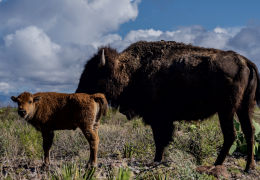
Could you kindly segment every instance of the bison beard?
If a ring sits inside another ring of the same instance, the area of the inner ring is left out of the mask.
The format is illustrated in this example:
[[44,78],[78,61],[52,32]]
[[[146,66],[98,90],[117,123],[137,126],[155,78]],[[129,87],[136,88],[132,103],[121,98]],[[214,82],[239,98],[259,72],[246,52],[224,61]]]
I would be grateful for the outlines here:
[[224,143],[215,165],[222,165],[229,150],[235,139],[236,133],[234,129],[233,118],[234,114],[237,113],[248,145],[248,157],[245,171],[255,167],[253,156],[254,128],[251,120],[256,100],[259,106],[260,102],[259,74],[257,66],[246,58],[232,51],[225,51],[209,48],[204,48],[173,42],[149,42],[141,41],[131,45],[121,53],[109,47],[101,47],[98,51],[86,64],[81,76],[79,84],[76,92],[93,94],[97,92],[104,93],[109,102],[112,106],[117,108],[130,119],[137,115],[141,116],[146,124],[150,124],[153,132],[156,148],[155,162],[163,160],[163,153],[165,148],[172,139],[173,131],[174,127],[172,122],[182,120],[193,120],[204,119],[218,112],[220,122],[224,137]]

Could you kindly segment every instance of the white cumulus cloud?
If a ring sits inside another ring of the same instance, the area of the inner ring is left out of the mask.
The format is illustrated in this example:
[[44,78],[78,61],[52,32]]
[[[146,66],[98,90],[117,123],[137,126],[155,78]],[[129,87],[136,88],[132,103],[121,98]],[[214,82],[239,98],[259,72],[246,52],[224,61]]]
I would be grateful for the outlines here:
[[215,33],[221,33],[228,34],[228,31],[225,29],[220,27],[216,27],[214,30]]
[[68,42],[86,44],[94,43],[96,39],[105,34],[118,29],[121,24],[130,20],[134,20],[138,14],[138,6],[139,0],[61,0],[47,0],[43,1],[39,0],[24,0],[22,1],[8,1],[0,6],[0,29],[4,29],[5,33],[13,33],[15,30],[27,27],[32,25],[41,29],[54,41],[59,43]]
[[240,54],[245,56],[249,59],[253,61],[260,68],[260,26],[241,27],[225,28],[217,27],[211,31],[206,30],[203,26],[194,25],[196,26],[181,27],[177,30],[173,31],[169,31],[163,32],[159,30],[150,29],[148,30],[142,30],[130,31],[125,37],[122,41],[116,41],[110,44],[114,47],[117,47],[119,51],[121,51],[134,42],[142,40],[149,41],[161,41],[159,40],[182,42],[188,44],[190,43],[197,46],[213,48],[225,50],[232,50]]
[[8,1],[0,4],[0,80],[3,84],[0,93],[7,89],[10,91],[49,91],[72,92],[76,89],[78,81],[86,60],[95,53],[98,46],[107,44],[123,40],[118,34],[108,34],[113,31],[116,31],[121,24],[135,19],[138,14],[138,5],[141,0],[54,0],[56,1],[48,0],[44,1],[36,0],[24,0],[22,1]]
[[10,85],[4,82],[0,82],[0,92],[4,92],[2,93],[7,94],[9,93]]
[[160,30],[152,29],[146,29],[132,30],[124,37],[112,32],[116,31],[120,25],[131,20],[135,20],[138,15],[138,5],[140,0],[47,0],[43,1],[37,0],[27,0],[17,1],[6,1],[0,5],[0,94],[6,94],[13,91],[28,91],[32,92],[43,91],[74,92],[77,87],[78,82],[85,63],[97,50],[99,46],[109,44],[120,52],[132,43],[142,40],[149,41],[159,41],[161,40],[183,42],[187,44],[191,43],[197,46],[208,47],[226,50],[233,50],[245,56],[254,62],[260,67],[260,29],[259,25],[240,27],[223,28],[218,26],[214,29],[210,31],[199,25],[184,27],[179,27],[177,30],[164,32]]
[[226,29],[219,27],[216,28],[212,31],[207,31],[204,27],[196,25],[197,26],[181,27],[177,30],[173,31],[169,31],[163,32],[159,30],[150,29],[148,30],[142,30],[142,29],[134,31],[134,30],[130,31],[125,37],[122,41],[118,42],[118,41],[111,43],[113,46],[118,47],[119,51],[121,51],[129,45],[134,42],[142,40],[149,41],[161,41],[159,40],[171,41],[182,42],[187,44],[191,43],[195,45],[206,47],[211,47],[219,49],[225,49],[227,46],[228,41],[234,36],[232,29]]
[[141,30],[143,29],[135,31],[130,31],[126,36],[124,39],[126,41],[135,42],[141,39],[141,40],[152,41],[156,40],[158,36],[159,37],[162,33],[163,35],[163,32],[159,30],[150,29],[148,30]]
[[47,69],[52,68],[56,66],[59,60],[56,54],[60,51],[61,47],[55,43],[51,42],[50,38],[40,29],[34,26],[31,26],[14,32],[14,34],[10,34],[4,37],[5,44],[4,49],[6,54],[6,58],[10,60],[5,62],[9,64],[12,63],[19,69],[24,68],[30,68],[41,67],[41,69]]

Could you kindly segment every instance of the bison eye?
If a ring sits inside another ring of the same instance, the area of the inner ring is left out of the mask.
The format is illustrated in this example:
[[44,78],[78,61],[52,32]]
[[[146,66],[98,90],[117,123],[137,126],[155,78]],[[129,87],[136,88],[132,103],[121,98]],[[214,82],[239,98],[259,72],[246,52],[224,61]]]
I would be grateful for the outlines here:
[[29,104],[33,103],[31,102],[33,101],[29,101]]

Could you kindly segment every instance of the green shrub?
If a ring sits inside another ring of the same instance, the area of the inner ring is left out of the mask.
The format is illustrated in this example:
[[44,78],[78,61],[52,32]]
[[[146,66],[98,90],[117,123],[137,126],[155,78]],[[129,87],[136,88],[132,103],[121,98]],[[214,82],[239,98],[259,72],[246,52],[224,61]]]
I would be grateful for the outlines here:
[[203,121],[198,125],[199,124],[193,124],[180,122],[179,125],[177,125],[180,131],[177,131],[180,133],[175,133],[174,140],[173,144],[174,144],[173,148],[177,148],[181,150],[185,151],[193,155],[196,159],[198,164],[202,164],[202,160],[210,156],[217,156],[217,151],[222,147],[223,141],[223,137],[222,132],[220,128],[219,123],[217,116],[213,116],[213,117],[207,120]]
[[42,157],[43,153],[42,142],[42,134],[33,127],[32,126],[27,124],[27,125],[17,131],[17,135],[19,136],[21,143],[24,149],[25,154],[29,157],[32,158],[38,158]]
[[[246,154],[247,152],[247,145],[246,140],[241,130],[241,126],[239,122],[234,118],[233,120],[236,132],[237,132],[237,135],[235,140],[229,151],[229,154],[232,154],[234,152],[239,152],[243,154]],[[253,150],[254,151],[254,155],[258,155],[256,156],[260,157],[260,149],[259,145],[260,139],[260,125],[253,120],[252,121],[255,128],[255,138]]]
[[109,108],[106,116],[102,116],[100,122],[102,124],[118,125],[122,126],[127,122],[128,122],[127,118],[122,114],[118,112],[120,111],[118,109],[110,108]]
[[134,152],[134,147],[132,143],[126,143],[123,148],[124,154],[124,158],[131,158]]
[[[1,155],[5,154],[6,155],[11,155],[16,151],[20,151],[16,153],[25,153],[26,156],[32,158],[32,157],[39,158],[41,157],[43,153],[42,146],[42,137],[41,133],[36,130],[35,129],[35,128],[28,124],[22,125],[22,127],[20,123],[17,123],[17,120],[11,119],[5,119],[0,121],[0,131],[2,132],[0,136],[0,151]],[[15,149],[14,145],[15,146],[20,149]]]
[[134,141],[131,141],[133,148],[133,156],[139,159],[139,160],[146,159],[148,158],[153,159],[155,154],[155,145],[153,137],[152,130],[150,127],[146,127],[143,125],[140,127],[136,127],[136,126],[130,129],[130,133],[132,134]]

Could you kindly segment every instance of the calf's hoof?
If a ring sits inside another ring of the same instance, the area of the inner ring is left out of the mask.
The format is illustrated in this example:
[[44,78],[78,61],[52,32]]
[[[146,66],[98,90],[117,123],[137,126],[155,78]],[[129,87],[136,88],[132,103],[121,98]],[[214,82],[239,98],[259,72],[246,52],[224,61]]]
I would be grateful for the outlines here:
[[196,171],[202,174],[203,173],[207,174],[208,175],[212,175],[218,178],[220,178],[222,176],[228,179],[229,177],[229,175],[227,171],[226,167],[219,165],[215,166],[201,166],[196,168]]
[[43,170],[48,170],[48,169],[50,165],[50,164],[43,163],[41,167]]
[[94,167],[97,167],[97,163],[93,164],[91,163],[87,163],[86,168],[86,169],[90,169]]

